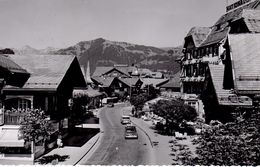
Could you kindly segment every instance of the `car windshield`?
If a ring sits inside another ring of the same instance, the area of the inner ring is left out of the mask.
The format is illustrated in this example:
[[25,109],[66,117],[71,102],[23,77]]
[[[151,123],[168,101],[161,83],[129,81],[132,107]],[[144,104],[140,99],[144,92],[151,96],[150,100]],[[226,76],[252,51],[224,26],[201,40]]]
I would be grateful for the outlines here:
[[136,130],[137,129],[133,126],[128,126],[125,128],[127,132],[135,132]]
[[123,116],[122,119],[129,119],[131,118],[127,116]]

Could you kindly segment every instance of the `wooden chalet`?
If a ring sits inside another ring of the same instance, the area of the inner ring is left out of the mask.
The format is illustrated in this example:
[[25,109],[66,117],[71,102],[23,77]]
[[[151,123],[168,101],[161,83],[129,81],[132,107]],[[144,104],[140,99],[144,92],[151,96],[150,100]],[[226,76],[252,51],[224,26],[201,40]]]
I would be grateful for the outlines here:
[[115,93],[123,92],[130,96],[134,94],[137,94],[140,90],[141,86],[143,82],[138,78],[127,78],[109,77],[92,77],[92,82],[93,80],[94,84],[98,86],[101,92],[105,92],[108,96],[112,96]]
[[[232,55],[233,51],[231,42],[229,38],[231,36],[239,34],[243,35],[248,34],[257,35],[260,31],[260,0],[253,0],[255,1],[250,1],[229,11],[220,17],[212,27],[193,27],[185,38],[183,53],[183,55],[180,61],[181,65],[181,92],[185,94],[196,94],[198,97],[197,101],[203,101],[206,118],[206,120],[226,118],[224,121],[230,120],[227,116],[223,116],[223,111],[234,111],[235,108],[239,107],[246,108],[252,104],[252,96],[245,94],[237,94],[242,91],[237,89],[240,84],[236,85],[238,82],[232,79],[236,73],[234,57]],[[258,43],[253,43],[251,47],[247,47],[247,53],[253,53],[254,47]],[[250,77],[255,74],[251,73],[251,69],[247,69]],[[251,85],[244,84],[242,87],[245,89]],[[246,51],[239,50],[239,52],[243,53]],[[241,45],[241,49],[245,47]]]
[[[74,87],[86,87],[86,83],[83,75],[80,68],[79,63],[76,57],[71,55],[8,55],[8,58],[20,66],[25,69],[30,73],[30,78],[23,84],[25,85],[19,87],[17,86],[6,85],[3,89],[3,93],[5,96],[5,110],[12,110],[12,108],[22,110],[28,108],[35,108],[42,109],[53,119],[60,120],[69,115],[68,105],[68,101],[72,96],[72,94]],[[11,124],[16,122],[5,122]]]

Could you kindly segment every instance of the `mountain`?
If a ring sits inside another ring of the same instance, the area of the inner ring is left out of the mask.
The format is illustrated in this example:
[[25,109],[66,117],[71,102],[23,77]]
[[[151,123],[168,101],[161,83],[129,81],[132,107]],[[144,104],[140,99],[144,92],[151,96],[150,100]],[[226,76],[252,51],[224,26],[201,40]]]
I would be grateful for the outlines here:
[[[158,70],[163,71],[169,71],[173,74],[177,73],[180,69],[180,65],[174,60],[179,56],[178,52],[169,52],[166,50],[154,47],[127,43],[125,42],[119,42],[106,40],[102,38],[99,38],[94,40],[88,41],[84,41],[80,42],[73,46],[52,52],[52,53],[57,54],[72,54],[77,56],[79,60],[80,64],[86,67],[89,60],[90,68],[91,75],[97,66],[112,66],[115,64],[126,64],[130,65],[134,64],[142,68],[146,68],[150,69],[154,71]],[[177,50],[181,50],[181,48],[174,48]]]
[[17,54],[50,54],[58,50],[59,50],[59,49],[51,47],[48,47],[44,49],[37,49],[30,47],[32,46],[26,45],[24,47],[17,49],[13,49],[16,55]]

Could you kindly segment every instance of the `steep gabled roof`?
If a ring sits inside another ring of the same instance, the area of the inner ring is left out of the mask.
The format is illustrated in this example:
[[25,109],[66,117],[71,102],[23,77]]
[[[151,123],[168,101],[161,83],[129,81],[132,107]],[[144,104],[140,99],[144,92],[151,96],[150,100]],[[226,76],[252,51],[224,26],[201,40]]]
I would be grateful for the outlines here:
[[218,25],[227,23],[228,21],[232,21],[238,19],[236,18],[241,18],[241,13],[243,9],[254,9],[259,5],[260,1],[260,0],[257,0],[253,1],[247,4],[236,9],[225,14],[221,16],[217,22],[216,21],[215,26]]
[[259,14],[258,10],[252,10],[254,9],[259,5],[260,1],[260,0],[256,0],[254,1],[249,3],[232,11],[225,14],[221,16],[219,20],[213,26],[211,31],[207,37],[208,38],[202,42],[201,47],[206,46],[213,44],[218,43],[225,39],[229,33],[230,29],[230,23],[240,19],[244,19],[247,26],[249,30],[249,32],[259,32],[258,23]]
[[132,69],[136,67],[122,66],[115,67],[111,66],[107,67],[102,66],[98,66],[94,72],[92,76],[102,76],[107,74],[114,70],[115,70],[129,77],[131,76],[128,74],[134,70]]
[[116,77],[100,77],[94,76],[93,75],[92,80],[98,83],[103,87],[110,87],[115,78]]
[[220,105],[239,106],[248,106],[252,105],[252,101],[249,97],[243,96],[238,96],[230,91],[232,90],[227,90],[223,88],[224,70],[224,65],[220,64],[221,65],[215,65],[209,64],[210,75],[212,80],[213,86],[214,87],[218,102]]
[[140,79],[141,78],[118,78],[120,81],[124,83],[130,87],[132,86],[136,86],[139,81],[142,82]]
[[107,67],[100,66],[96,67],[96,68],[92,76],[102,76],[103,75],[114,68],[115,67]]
[[211,28],[207,27],[193,27],[188,33],[186,37],[190,37],[191,36],[193,40],[195,47],[199,47],[201,43],[205,40],[207,36],[210,32]]
[[142,87],[143,88],[147,85],[151,85],[156,88],[157,87],[169,81],[169,79],[161,79],[147,78],[142,78],[141,81],[143,82]]
[[260,39],[260,34],[237,34],[235,35],[229,35],[228,37],[232,55],[233,63],[233,67],[235,75],[235,85],[237,90],[240,91],[247,91],[248,93],[253,92],[258,90],[260,94]]
[[105,73],[103,74],[105,75],[111,73],[112,71],[116,71],[128,77],[131,77],[125,68],[121,68],[115,67]]
[[28,74],[28,72],[24,69],[9,58],[8,55],[1,55],[0,53],[0,67],[1,67],[11,72],[19,73],[23,73]]
[[230,27],[226,27],[220,30],[217,30],[217,29],[215,26],[207,37],[202,43],[200,46],[201,47],[213,44],[218,43],[225,39],[227,36],[230,30]]
[[31,74],[29,78],[26,82],[23,88],[32,89],[57,89],[73,61],[76,57],[72,55],[8,55],[9,58],[24,69],[25,69]]

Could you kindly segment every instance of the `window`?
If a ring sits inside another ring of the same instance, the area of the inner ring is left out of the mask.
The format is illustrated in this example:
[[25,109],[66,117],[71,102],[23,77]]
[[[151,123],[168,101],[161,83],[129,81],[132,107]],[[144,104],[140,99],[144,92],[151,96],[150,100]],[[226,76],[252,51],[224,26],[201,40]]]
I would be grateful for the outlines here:
[[197,53],[197,51],[195,49],[193,53],[194,55],[193,56],[194,58],[198,58]]
[[26,99],[18,99],[18,108],[23,109],[30,108],[31,106],[30,105],[30,101]]
[[213,56],[218,56],[219,52],[218,54],[218,48],[217,44],[214,48],[214,51]]
[[191,77],[192,73],[192,68],[191,67],[193,66],[188,65],[186,69],[186,76]]
[[198,75],[197,68],[197,64],[195,64],[193,65],[193,69],[194,73],[193,71],[193,76],[197,77]]
[[191,54],[189,53],[187,53],[187,56],[186,56],[189,61],[191,58]]

